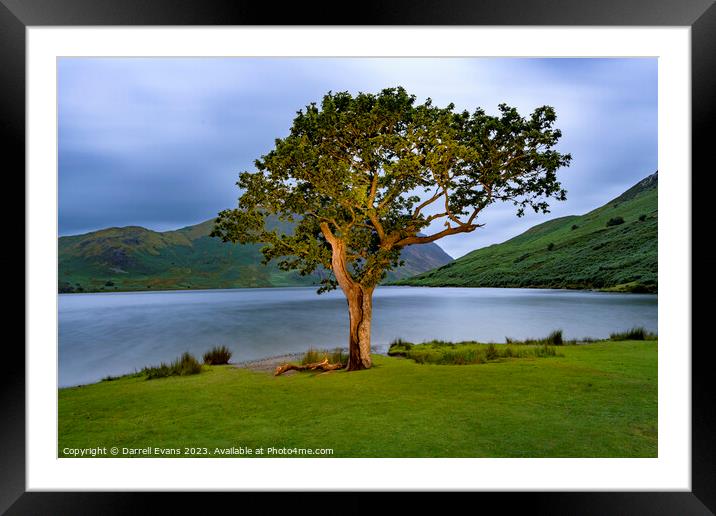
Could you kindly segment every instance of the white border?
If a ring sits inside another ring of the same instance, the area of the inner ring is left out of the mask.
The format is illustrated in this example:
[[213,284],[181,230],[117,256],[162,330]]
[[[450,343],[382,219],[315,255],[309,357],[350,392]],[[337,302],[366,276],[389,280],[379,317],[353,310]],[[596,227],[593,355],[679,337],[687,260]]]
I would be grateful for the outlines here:
[[[195,28],[78,28],[32,27],[27,29],[27,259],[27,490],[208,490],[337,489],[549,490],[690,490],[691,352],[690,303],[690,166],[690,29],[686,27],[658,28],[504,28],[500,27],[414,28],[249,28],[227,27]],[[57,459],[56,349],[57,321],[56,223],[57,205],[56,162],[56,57],[61,56],[476,56],[659,56],[659,178],[662,204],[669,204],[659,222],[659,457],[655,459],[213,459]]]

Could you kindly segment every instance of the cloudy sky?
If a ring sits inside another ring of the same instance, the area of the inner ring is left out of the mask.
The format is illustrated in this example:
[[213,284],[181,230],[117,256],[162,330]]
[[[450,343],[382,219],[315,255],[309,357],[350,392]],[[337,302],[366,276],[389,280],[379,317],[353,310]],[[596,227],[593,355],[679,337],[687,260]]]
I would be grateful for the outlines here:
[[459,109],[483,108],[493,115],[502,101],[517,107],[524,116],[545,103],[557,111],[557,125],[564,133],[558,149],[573,154],[572,165],[558,173],[568,192],[568,201],[553,203],[550,215],[527,214],[518,220],[511,205],[493,205],[480,215],[486,226],[470,234],[450,236],[438,242],[453,258],[489,244],[501,242],[546,219],[571,214],[581,214],[601,205],[657,169],[657,60],[652,58],[600,59],[447,58],[428,59],[358,58],[204,58],[153,59],[62,58],[59,63],[59,235],[77,234],[112,226],[138,225],[161,231],[190,225],[212,218],[219,210],[235,206],[239,192],[235,185],[239,171],[252,170],[254,160],[271,149],[275,138],[286,136],[296,111],[329,91],[374,92],[400,84],[421,101],[430,96],[439,107],[453,101]]

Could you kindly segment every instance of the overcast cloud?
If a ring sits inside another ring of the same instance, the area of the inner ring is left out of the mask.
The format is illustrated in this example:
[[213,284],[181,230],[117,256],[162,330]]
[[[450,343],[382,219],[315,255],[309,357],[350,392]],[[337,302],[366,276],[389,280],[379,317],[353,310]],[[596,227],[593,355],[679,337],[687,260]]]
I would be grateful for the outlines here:
[[572,165],[558,174],[569,195],[567,202],[553,202],[550,215],[527,214],[519,220],[512,205],[493,205],[480,216],[486,226],[470,234],[450,236],[438,242],[453,258],[489,244],[501,242],[546,219],[571,214],[581,214],[601,205],[657,169],[657,60],[652,58],[604,59],[440,58],[436,59],[314,58],[218,58],[174,59],[62,58],[59,63],[59,226],[61,235],[76,234],[112,226],[138,225],[161,231],[191,225],[213,217],[219,210],[235,206],[239,192],[235,185],[239,171],[253,169],[253,161],[270,150],[276,138],[286,136],[296,111],[329,91],[374,92],[400,84],[421,101],[430,96],[437,106],[454,102],[458,108],[472,110],[478,106],[493,114],[501,101],[517,107],[524,116],[543,104],[554,106],[563,135],[559,150],[573,154]]

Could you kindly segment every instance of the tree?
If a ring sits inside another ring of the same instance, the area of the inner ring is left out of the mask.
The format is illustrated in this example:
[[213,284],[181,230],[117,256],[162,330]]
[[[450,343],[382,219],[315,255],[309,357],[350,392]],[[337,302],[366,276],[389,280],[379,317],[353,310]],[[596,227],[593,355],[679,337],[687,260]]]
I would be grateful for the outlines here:
[[[400,264],[400,251],[407,246],[428,243],[450,235],[471,232],[482,226],[477,215],[497,201],[514,203],[519,217],[528,208],[547,213],[549,197],[564,201],[566,194],[556,177],[556,170],[569,164],[571,156],[553,150],[562,133],[553,127],[556,117],[553,107],[538,107],[527,119],[506,104],[499,105],[499,116],[492,116],[478,108],[473,113],[456,111],[453,103],[441,109],[429,99],[420,104],[400,86],[374,94],[326,93],[319,107],[315,102],[298,111],[288,136],[275,140],[275,147],[255,162],[256,172],[242,172],[236,185],[243,190],[236,209],[220,211],[212,233],[225,241],[263,244],[264,263],[276,258],[281,270],[297,270],[302,275],[325,271],[318,293],[340,287],[347,300],[350,318],[348,371],[371,367],[370,342],[373,291],[388,271]],[[293,223],[293,231],[288,234],[267,226],[267,219]],[[440,230],[428,231],[441,221]]]

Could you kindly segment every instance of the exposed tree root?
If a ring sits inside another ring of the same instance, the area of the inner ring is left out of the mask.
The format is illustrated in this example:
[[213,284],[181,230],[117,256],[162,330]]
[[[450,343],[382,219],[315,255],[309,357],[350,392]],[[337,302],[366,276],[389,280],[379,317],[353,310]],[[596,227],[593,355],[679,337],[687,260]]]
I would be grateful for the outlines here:
[[347,364],[338,363],[330,364],[327,358],[321,362],[311,363],[312,364],[299,365],[288,363],[278,366],[275,371],[274,376],[280,375],[287,371],[292,370],[302,371],[307,370],[315,370],[330,371],[344,368]]

